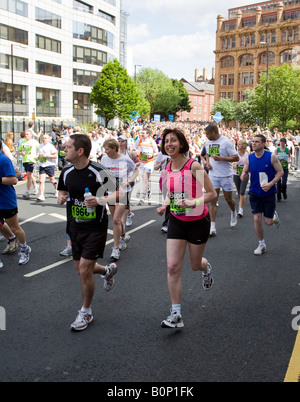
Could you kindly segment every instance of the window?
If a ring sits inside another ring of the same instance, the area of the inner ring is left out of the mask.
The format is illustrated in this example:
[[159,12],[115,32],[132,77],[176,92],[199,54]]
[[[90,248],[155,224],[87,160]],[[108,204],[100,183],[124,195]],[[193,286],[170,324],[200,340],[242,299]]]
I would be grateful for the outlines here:
[[24,2],[19,0],[0,0],[0,9],[2,9],[16,14],[21,16],[28,17],[28,7],[27,3]]
[[83,123],[88,122],[93,120],[92,115],[92,107],[89,101],[90,95],[86,93],[80,93],[74,92],[73,95],[73,117],[77,119],[79,122]]
[[93,13],[93,7],[81,1],[77,0],[73,0],[73,9],[76,10],[89,13]]
[[287,50],[281,53],[281,63],[285,63],[286,62],[288,63],[293,62],[297,62],[298,60],[298,54],[297,50],[289,49],[291,50]]
[[84,70],[74,69],[73,72],[73,83],[74,85],[87,86],[91,87],[95,85],[96,82],[100,75],[100,73],[98,72]]
[[61,42],[53,39],[36,34],[36,48],[40,48],[46,50],[58,53],[61,53]]
[[36,91],[36,96],[37,116],[53,117],[58,116],[59,116],[59,91],[45,88],[37,88]]
[[7,26],[3,24],[0,24],[0,38],[19,43],[26,45],[28,45],[28,32],[20,29]]
[[[259,64],[262,65],[267,64],[267,52],[265,52],[261,54],[259,58]],[[270,51],[269,52],[269,65],[274,64],[275,64],[275,53]]]
[[107,20],[114,24],[116,23],[116,18],[113,16],[99,9],[97,15],[102,18]]
[[114,35],[111,33],[103,29],[83,23],[74,21],[73,24],[73,38],[75,38],[89,41],[101,44],[103,44],[111,48],[115,47],[114,46]]
[[277,14],[272,14],[270,15],[263,15],[262,18],[262,24],[272,23],[277,21]]
[[221,68],[232,67],[234,67],[234,57],[230,56],[225,56],[227,57],[222,58],[221,63]]
[[84,47],[74,46],[73,47],[73,61],[81,63],[97,65],[102,66],[106,64],[111,60],[113,60],[113,56],[105,52],[98,50]]
[[230,86],[234,85],[234,74],[229,74],[228,77],[228,85]]
[[62,29],[61,28],[61,16],[58,15],[50,12],[37,7],[35,9],[35,20],[45,24],[50,25],[54,27]]
[[[14,105],[15,116],[23,116],[28,114],[27,95],[27,87],[25,86],[14,84]],[[3,115],[10,116],[12,113],[12,85],[0,82],[0,114]]]
[[227,74],[221,74],[221,80],[220,85],[222,86],[226,86],[227,84]]
[[36,74],[38,74],[55,77],[60,78],[61,78],[61,66],[53,64],[43,62],[39,61],[36,61]]
[[254,56],[251,54],[245,54],[240,57],[240,66],[249,66],[254,65]]
[[[13,59],[13,67],[14,71],[28,72],[28,59],[23,58],[14,56]],[[11,55],[4,54],[0,54],[0,68],[11,69]]]

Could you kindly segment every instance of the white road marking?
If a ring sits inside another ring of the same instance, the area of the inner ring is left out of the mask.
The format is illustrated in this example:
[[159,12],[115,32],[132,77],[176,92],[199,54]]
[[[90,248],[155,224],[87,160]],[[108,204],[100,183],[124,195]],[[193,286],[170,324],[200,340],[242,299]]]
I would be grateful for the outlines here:
[[[72,261],[72,257],[67,257],[69,258],[64,259],[53,264],[52,264],[40,269],[24,275],[24,277],[29,278],[30,278],[44,272],[52,269],[56,267],[64,264],[68,262]],[[155,220],[151,220],[127,232],[129,234],[131,234],[140,230],[156,222]],[[111,239],[106,242],[106,245],[113,243],[114,239]],[[112,234],[112,229],[108,231]],[[58,214],[51,214],[52,216]],[[63,218],[62,217],[61,215],[59,219]],[[43,214],[41,215],[46,215],[44,214]]]
[[47,214],[46,213],[42,213],[42,214],[37,215],[26,220],[20,223],[20,226],[25,224],[26,223],[27,223],[36,219],[38,219],[38,218],[43,216]]

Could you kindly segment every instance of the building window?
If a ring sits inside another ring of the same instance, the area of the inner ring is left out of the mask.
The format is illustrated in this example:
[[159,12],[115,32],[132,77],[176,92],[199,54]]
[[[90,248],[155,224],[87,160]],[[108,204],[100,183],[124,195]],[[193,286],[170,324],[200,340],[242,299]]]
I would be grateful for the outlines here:
[[89,101],[90,95],[86,93],[82,93],[74,92],[73,95],[73,117],[77,119],[79,122],[84,123],[88,122],[93,120],[92,111],[92,107]]
[[85,40],[105,45],[111,48],[115,47],[114,46],[114,35],[111,33],[103,29],[83,23],[74,21],[73,24],[73,38],[78,39]]
[[36,34],[36,48],[38,48],[54,52],[59,53],[61,53],[61,42],[53,39]]
[[58,15],[50,12],[37,7],[35,9],[35,20],[45,24],[50,25],[54,27],[62,29],[61,28],[61,16]]
[[96,82],[100,75],[100,73],[98,72],[84,70],[74,69],[73,72],[73,83],[74,85],[85,86],[91,87],[95,85]]
[[[268,52],[263,52],[259,57],[259,64],[262,65],[266,65],[267,63],[267,54]],[[269,50],[269,65],[274,64],[275,64],[275,53],[270,51]]]
[[[20,85],[14,85],[14,108],[15,116],[23,116],[28,114],[27,95],[27,87]],[[12,85],[10,84],[0,82],[0,115],[4,115],[8,116],[12,114]]]
[[284,14],[284,20],[293,19],[291,20],[300,18],[300,8],[299,10],[289,11],[285,11]]
[[21,16],[28,17],[28,4],[22,1],[18,0],[0,0],[0,9],[14,13]]
[[281,53],[280,58],[281,56],[281,63],[286,63],[284,62],[290,63],[294,63],[298,61],[298,54],[297,50],[289,49],[291,50],[287,50]]
[[36,91],[36,108],[37,116],[54,117],[60,116],[59,115],[59,91],[51,89],[43,88],[37,88]]
[[277,21],[277,13],[275,14],[267,15],[263,15],[262,18],[262,24],[272,23]]
[[102,51],[85,47],[73,46],[73,61],[76,62],[82,63],[102,66],[106,64],[110,61],[114,59],[112,55]]
[[28,32],[17,28],[12,27],[2,24],[0,24],[0,38],[19,43],[26,45],[28,45]]
[[226,86],[227,84],[227,74],[221,74],[221,80],[220,85],[222,86]]
[[36,74],[44,75],[49,76],[60,78],[61,78],[61,66],[59,65],[52,64],[39,61],[36,61]]
[[[28,72],[28,59],[14,56],[13,59],[13,70],[15,71]],[[0,68],[9,69],[11,69],[11,55],[1,54],[0,55]]]
[[245,54],[240,57],[240,66],[250,66],[254,65],[254,56],[251,54]]
[[73,0],[73,9],[79,11],[90,13],[93,13],[93,6],[87,4],[81,1],[77,0]]
[[221,68],[234,67],[234,57],[232,56],[227,56],[223,58],[222,57],[221,64]]
[[103,11],[99,9],[97,15],[100,17],[109,21],[115,25],[116,21],[116,17]]
[[282,41],[285,42],[290,41],[299,40],[299,28],[295,28],[297,29],[293,29],[283,30],[282,33]]

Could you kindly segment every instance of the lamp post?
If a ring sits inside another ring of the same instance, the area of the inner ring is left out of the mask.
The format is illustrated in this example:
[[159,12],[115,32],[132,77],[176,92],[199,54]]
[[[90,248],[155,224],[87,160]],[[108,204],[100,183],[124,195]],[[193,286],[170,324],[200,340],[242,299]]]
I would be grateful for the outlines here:
[[265,128],[267,124],[267,105],[268,91],[268,87],[269,69],[269,45],[268,41],[264,42],[260,42],[260,44],[268,46],[267,47],[267,74],[266,91],[265,109]]

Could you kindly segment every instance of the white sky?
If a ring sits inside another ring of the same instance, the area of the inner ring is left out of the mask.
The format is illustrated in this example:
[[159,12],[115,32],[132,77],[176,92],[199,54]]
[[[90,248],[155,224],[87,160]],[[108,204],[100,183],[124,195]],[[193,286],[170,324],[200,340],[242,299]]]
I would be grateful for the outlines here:
[[128,22],[128,53],[127,68],[130,75],[134,75],[134,65],[140,65],[144,67],[157,68],[162,71],[170,78],[194,80],[194,72],[197,67],[202,74],[204,66],[208,71],[208,78],[211,78],[211,71],[214,66],[215,56],[213,52],[215,48],[217,21],[217,15],[222,14],[226,20],[228,16],[228,9],[255,3],[255,1],[244,0],[129,0],[123,0],[123,10],[129,13]]

